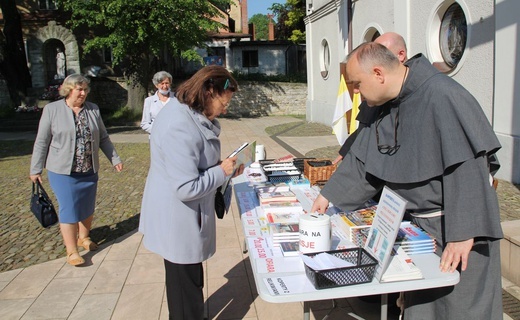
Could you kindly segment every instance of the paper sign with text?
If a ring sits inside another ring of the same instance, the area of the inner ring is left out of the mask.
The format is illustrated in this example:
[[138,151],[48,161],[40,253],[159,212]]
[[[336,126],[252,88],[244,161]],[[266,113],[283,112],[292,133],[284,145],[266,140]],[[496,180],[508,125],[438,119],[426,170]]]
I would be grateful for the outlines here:
[[372,255],[378,262],[374,277],[380,282],[382,275],[388,266],[396,237],[399,230],[406,207],[407,201],[398,195],[389,188],[385,186],[382,193],[379,203],[376,210],[376,213],[365,244],[364,249]]

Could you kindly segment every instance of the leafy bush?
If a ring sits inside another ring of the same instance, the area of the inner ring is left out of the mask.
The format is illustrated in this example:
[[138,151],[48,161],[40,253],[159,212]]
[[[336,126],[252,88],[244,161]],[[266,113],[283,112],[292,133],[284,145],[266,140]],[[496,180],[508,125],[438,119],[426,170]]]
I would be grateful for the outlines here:
[[103,120],[105,125],[108,126],[123,125],[127,125],[131,124],[132,125],[141,120],[142,115],[142,111],[138,111],[130,109],[130,108],[126,106],[117,110],[112,110],[108,112],[103,114]]

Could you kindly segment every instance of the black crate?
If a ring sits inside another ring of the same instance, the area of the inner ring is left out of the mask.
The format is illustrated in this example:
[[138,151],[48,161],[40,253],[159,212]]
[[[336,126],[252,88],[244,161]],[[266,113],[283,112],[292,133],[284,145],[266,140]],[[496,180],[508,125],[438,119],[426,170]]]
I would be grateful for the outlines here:
[[[305,265],[306,275],[316,289],[322,289],[365,283],[371,282],[378,264],[377,260],[362,248],[351,248],[342,250],[328,251],[329,254],[354,264],[354,266],[349,267],[325,270],[315,270]],[[310,253],[305,255],[312,257],[319,253]]]
[[291,181],[296,181],[302,178],[302,171],[297,167],[298,173],[290,174],[273,174],[278,171],[269,171],[269,172],[264,170],[264,166],[267,165],[277,163],[282,164],[293,165],[296,167],[292,161],[276,162],[271,159],[269,160],[260,160],[259,162],[263,171],[266,176],[268,181],[274,184],[281,183],[288,183]]
[[302,174],[301,173],[295,174],[275,175],[265,173],[266,177],[267,177],[268,181],[274,184],[281,183],[288,183],[291,181],[297,181],[301,179],[302,178]]

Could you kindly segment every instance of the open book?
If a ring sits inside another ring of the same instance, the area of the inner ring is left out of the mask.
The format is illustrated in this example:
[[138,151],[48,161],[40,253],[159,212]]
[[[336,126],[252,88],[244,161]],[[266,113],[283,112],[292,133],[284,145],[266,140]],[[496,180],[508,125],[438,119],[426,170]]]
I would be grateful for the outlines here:
[[401,246],[396,245],[394,248],[393,253],[390,259],[390,263],[385,271],[382,276],[380,282],[388,282],[410,280],[422,279],[423,277],[421,270],[415,265],[412,259],[403,249]]

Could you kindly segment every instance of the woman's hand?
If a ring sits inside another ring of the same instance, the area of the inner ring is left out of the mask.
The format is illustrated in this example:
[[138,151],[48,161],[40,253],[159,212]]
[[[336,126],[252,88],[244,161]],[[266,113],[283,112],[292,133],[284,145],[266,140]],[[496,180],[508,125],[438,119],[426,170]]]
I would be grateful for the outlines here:
[[116,165],[114,167],[117,172],[121,172],[123,169],[123,163],[121,163],[123,162],[119,163]]
[[235,163],[236,165],[237,156],[235,156],[233,157],[227,158],[222,161],[220,165],[223,170],[224,171],[226,176],[227,176],[231,175],[234,171]]
[[38,180],[41,184],[42,182],[41,174],[37,174],[35,175],[30,175],[30,180],[34,183],[36,183]]

